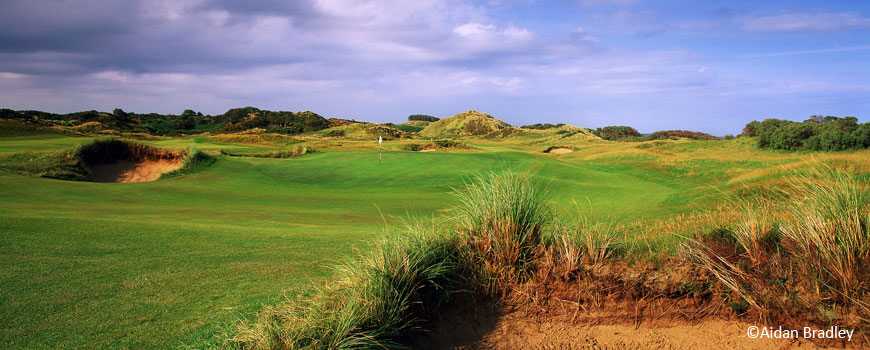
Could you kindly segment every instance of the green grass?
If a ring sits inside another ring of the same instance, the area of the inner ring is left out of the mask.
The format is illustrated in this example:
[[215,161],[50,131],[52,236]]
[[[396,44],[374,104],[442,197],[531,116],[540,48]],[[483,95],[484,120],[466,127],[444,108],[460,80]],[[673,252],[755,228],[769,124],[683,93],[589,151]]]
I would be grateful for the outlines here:
[[[546,187],[555,214],[572,215],[581,207],[592,219],[607,218],[622,221],[663,218],[714,202],[713,185],[728,188],[730,179],[744,173],[796,162],[807,157],[749,150],[734,142],[721,149],[715,141],[673,150],[668,145],[639,150],[631,143],[620,143],[615,150],[593,143],[565,156],[553,157],[521,144],[473,142],[482,152],[465,153],[385,151],[381,163],[376,150],[342,151],[335,148],[298,158],[276,159],[219,156],[214,164],[193,173],[163,178],[155,182],[127,184],[73,182],[17,175],[3,164],[28,161],[21,152],[38,155],[74,148],[90,138],[47,136],[0,138],[0,286],[0,343],[10,348],[161,348],[187,346],[201,348],[220,344],[241,318],[281,301],[284,293],[292,293],[333,275],[332,265],[367,248],[386,231],[396,233],[398,219],[411,215],[429,217],[445,213],[458,203],[451,191],[463,186],[465,180],[491,170],[501,173],[510,170]],[[269,145],[220,144],[201,139],[141,141],[149,145],[183,150],[192,145],[213,155],[222,149],[258,152],[273,150]]]

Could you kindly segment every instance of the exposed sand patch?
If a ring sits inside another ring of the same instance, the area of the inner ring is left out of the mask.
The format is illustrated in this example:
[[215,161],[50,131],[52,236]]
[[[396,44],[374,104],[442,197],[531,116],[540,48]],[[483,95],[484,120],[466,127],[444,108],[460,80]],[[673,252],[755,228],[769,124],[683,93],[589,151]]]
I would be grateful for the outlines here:
[[667,321],[655,323],[643,322],[639,325],[634,325],[627,319],[625,324],[598,324],[587,322],[574,323],[557,317],[545,318],[530,317],[523,312],[513,312],[498,316],[484,312],[464,315],[451,314],[444,316],[436,329],[415,344],[414,348],[431,350],[452,349],[468,350],[485,349],[507,350],[512,349],[546,350],[553,349],[757,349],[816,349],[820,347],[806,340],[752,339],[747,336],[747,328],[754,325],[746,322],[709,319],[690,321]]
[[418,152],[430,152],[437,151],[437,148],[429,148],[425,149],[422,149]]
[[546,153],[555,154],[563,154],[570,153],[574,152],[574,149],[569,147],[550,147],[546,152]]
[[180,162],[176,160],[148,160],[141,162],[134,162],[127,160],[121,160],[114,163],[104,164],[96,164],[91,166],[91,171],[90,180],[97,182],[122,183],[147,182],[157,180],[162,174],[176,170],[182,167]]

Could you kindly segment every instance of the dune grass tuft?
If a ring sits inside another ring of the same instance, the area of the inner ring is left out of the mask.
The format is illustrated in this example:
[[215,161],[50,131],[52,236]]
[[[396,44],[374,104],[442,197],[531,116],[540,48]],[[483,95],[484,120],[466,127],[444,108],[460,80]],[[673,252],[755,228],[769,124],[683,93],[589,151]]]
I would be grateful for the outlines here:
[[456,193],[460,205],[455,210],[455,220],[467,249],[469,264],[477,267],[475,271],[479,284],[487,294],[502,291],[505,287],[522,280],[528,271],[528,267],[537,259],[542,239],[542,231],[551,220],[552,214],[547,203],[548,199],[541,187],[534,184],[527,177],[509,172],[503,173],[491,173],[479,176]]
[[[713,237],[702,237],[684,244],[685,251],[701,266],[707,269],[725,286],[742,299],[763,313],[780,311],[789,314],[797,307],[821,310],[838,305],[848,310],[862,309],[870,313],[870,303],[866,302],[870,286],[865,282],[870,275],[870,193],[865,183],[855,174],[829,168],[822,165],[811,171],[795,176],[788,187],[782,190],[782,196],[757,199],[752,201],[738,200],[735,206],[741,208],[735,224],[722,232],[724,240]],[[791,295],[784,299],[778,296]]]
[[368,349],[403,348],[401,340],[425,324],[427,318],[439,309],[458,288],[460,266],[455,235],[446,234],[441,226],[412,222],[403,234],[384,239],[372,252],[339,267],[335,282],[305,297],[291,300],[282,305],[265,310],[254,325],[246,328],[231,341],[234,347],[246,349]]

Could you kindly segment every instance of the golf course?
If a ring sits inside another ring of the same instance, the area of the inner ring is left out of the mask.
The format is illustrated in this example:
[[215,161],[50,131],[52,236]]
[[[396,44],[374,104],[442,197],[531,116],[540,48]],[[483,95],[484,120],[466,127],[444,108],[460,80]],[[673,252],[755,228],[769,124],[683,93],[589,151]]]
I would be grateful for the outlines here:
[[[209,348],[226,346],[242,324],[253,322],[264,307],[275,305],[330,282],[339,264],[369,253],[378,240],[400,232],[407,221],[449,218],[458,204],[456,193],[486,173],[509,173],[525,176],[548,194],[547,203],[558,217],[577,217],[622,225],[622,256],[675,255],[686,238],[709,231],[713,223],[686,219],[718,207],[733,197],[774,187],[797,172],[824,164],[866,176],[870,167],[870,151],[838,153],[788,152],[757,149],[751,137],[723,140],[606,141],[596,137],[556,145],[542,133],[529,132],[504,138],[455,137],[464,147],[439,147],[430,152],[410,151],[407,145],[426,141],[416,136],[387,140],[380,146],[375,138],[330,137],[312,133],[300,135],[290,143],[241,133],[234,138],[203,135],[148,138],[134,141],[156,149],[184,151],[194,149],[215,158],[212,164],[192,171],[167,174],[154,181],[129,183],[74,181],[35,176],[30,171],[50,157],[105,137],[8,129],[0,141],[0,311],[0,343],[9,348]],[[293,149],[306,144],[317,152],[283,158],[245,156]],[[566,146],[561,154],[544,152],[551,146]],[[698,226],[674,224],[697,221]]]

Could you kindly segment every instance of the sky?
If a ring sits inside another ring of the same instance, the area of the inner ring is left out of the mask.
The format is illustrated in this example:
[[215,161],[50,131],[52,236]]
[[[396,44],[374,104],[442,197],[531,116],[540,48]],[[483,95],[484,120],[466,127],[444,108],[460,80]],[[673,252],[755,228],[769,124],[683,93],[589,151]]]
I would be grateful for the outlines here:
[[814,114],[870,118],[870,1],[796,1],[502,0],[480,1],[452,0],[263,0],[259,1],[231,0],[2,0],[0,10],[0,108],[32,109],[63,113],[86,110],[173,113],[189,109],[217,115],[232,107],[252,106],[267,110],[312,111],[324,116],[379,122],[400,122],[412,113],[445,117],[467,110],[483,111],[514,125],[548,122],[595,128],[610,125],[630,125],[642,132],[683,128],[720,135],[739,132],[747,122],[772,117],[801,121]]

